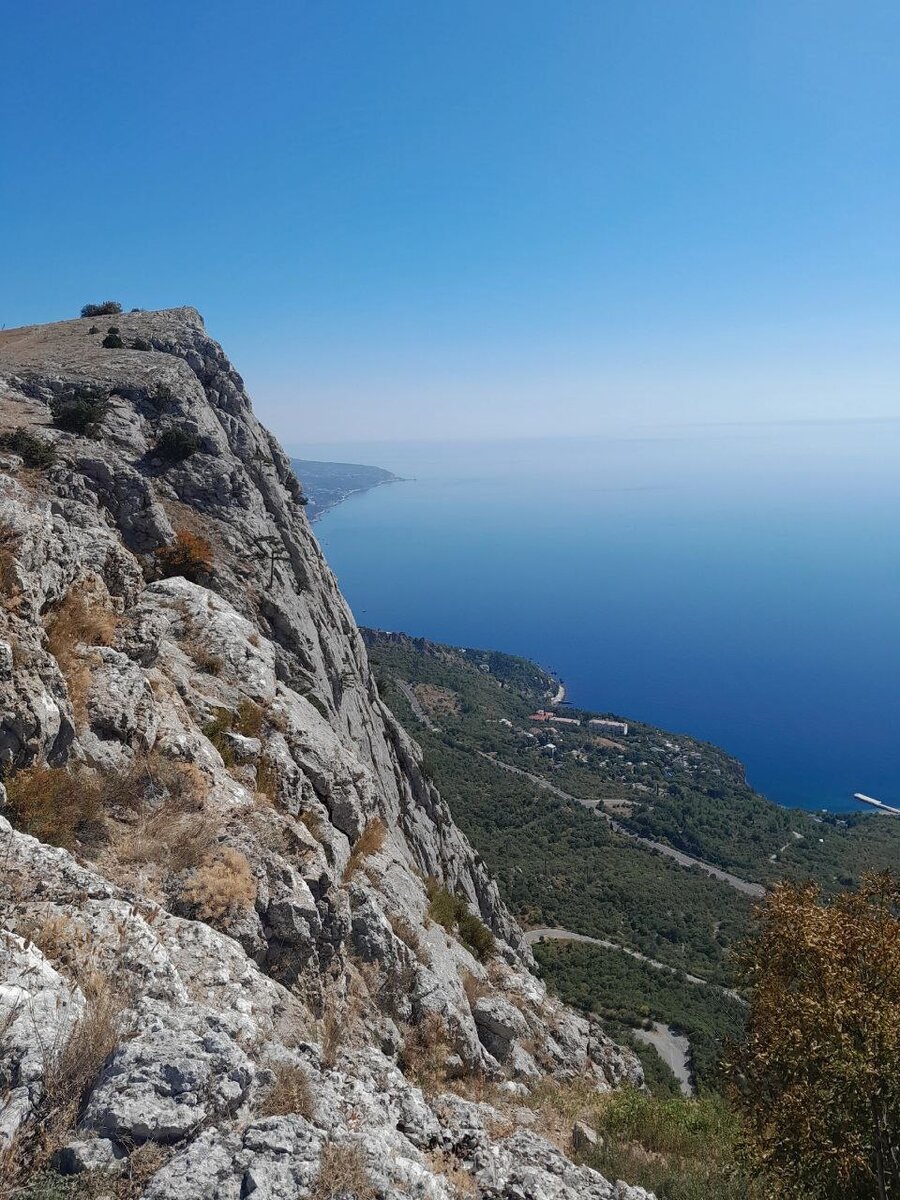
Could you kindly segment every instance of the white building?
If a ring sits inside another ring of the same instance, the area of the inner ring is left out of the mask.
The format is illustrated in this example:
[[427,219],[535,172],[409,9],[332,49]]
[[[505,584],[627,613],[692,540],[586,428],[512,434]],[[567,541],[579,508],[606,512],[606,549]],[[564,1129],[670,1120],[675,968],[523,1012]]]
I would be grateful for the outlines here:
[[613,734],[620,736],[627,736],[628,732],[628,723],[609,719],[589,719],[589,725],[598,731]]

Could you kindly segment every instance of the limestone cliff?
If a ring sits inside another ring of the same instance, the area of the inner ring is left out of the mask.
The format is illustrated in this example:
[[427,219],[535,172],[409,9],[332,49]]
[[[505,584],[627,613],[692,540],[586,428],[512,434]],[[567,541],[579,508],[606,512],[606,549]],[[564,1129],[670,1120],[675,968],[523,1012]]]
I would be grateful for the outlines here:
[[[92,1180],[110,1171],[110,1194],[154,1200],[350,1196],[610,1197],[640,1194],[573,1163],[537,1130],[530,1095],[543,1079],[588,1081],[600,1089],[640,1079],[639,1066],[596,1027],[556,1004],[530,972],[531,956],[494,885],[422,770],[421,754],[380,699],[358,631],[306,520],[300,488],[281,449],[254,417],[242,381],[194,309],[86,320],[0,332],[0,761],[6,786],[0,830],[0,1129],[7,1181],[18,1184],[39,1161]],[[60,1100],[73,1048],[86,1045],[72,1095]],[[123,348],[101,344],[113,321]]]

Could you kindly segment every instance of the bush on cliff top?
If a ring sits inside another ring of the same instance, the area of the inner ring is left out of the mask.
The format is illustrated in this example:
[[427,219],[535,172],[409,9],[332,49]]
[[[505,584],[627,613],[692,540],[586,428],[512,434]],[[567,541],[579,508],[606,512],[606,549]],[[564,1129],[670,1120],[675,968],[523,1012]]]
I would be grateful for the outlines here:
[[108,300],[97,304],[87,304],[82,307],[81,312],[81,318],[87,318],[119,314],[123,311],[122,306],[118,301]]

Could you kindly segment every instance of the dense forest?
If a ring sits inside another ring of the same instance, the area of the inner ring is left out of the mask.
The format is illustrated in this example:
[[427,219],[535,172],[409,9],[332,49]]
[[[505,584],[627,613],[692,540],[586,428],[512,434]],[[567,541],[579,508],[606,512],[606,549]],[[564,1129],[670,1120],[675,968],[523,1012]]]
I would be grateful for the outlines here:
[[[497,881],[506,902],[526,928],[557,927],[619,945],[673,969],[663,972],[613,948],[547,940],[535,948],[547,984],[571,1003],[600,1015],[619,1036],[650,1019],[664,1022],[690,1038],[693,1079],[702,1088],[715,1087],[722,1048],[740,1033],[744,1007],[721,989],[734,985],[731,951],[753,928],[754,899],[695,868],[684,868],[627,834],[658,841],[755,883],[812,878],[829,892],[853,884],[866,869],[890,868],[900,861],[900,821],[874,813],[831,816],[781,808],[750,789],[740,763],[716,746],[629,720],[627,734],[590,721],[625,718],[563,706],[550,720],[532,720],[534,712],[548,712],[559,681],[529,660],[492,651],[450,647],[401,635],[364,631],[380,689],[424,749],[425,765]],[[651,1080],[663,1093],[672,1088],[672,1076],[646,1047],[640,1048]],[[428,724],[419,719],[410,702],[410,689]],[[535,779],[499,768],[502,762]],[[707,983],[688,982],[686,973]]]

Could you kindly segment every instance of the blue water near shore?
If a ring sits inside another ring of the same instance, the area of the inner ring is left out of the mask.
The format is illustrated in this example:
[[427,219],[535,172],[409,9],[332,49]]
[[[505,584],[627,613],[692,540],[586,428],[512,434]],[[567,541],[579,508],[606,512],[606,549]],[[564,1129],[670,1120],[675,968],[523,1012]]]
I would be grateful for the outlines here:
[[296,446],[305,457],[371,463],[411,478],[356,497],[326,514],[315,529],[360,623],[464,645],[495,648],[530,657],[561,675],[573,703],[637,719],[714,742],[742,759],[753,786],[781,804],[849,811],[855,790],[900,804],[900,422],[701,427],[570,441]]

